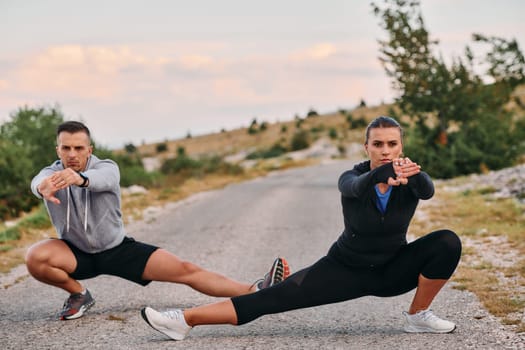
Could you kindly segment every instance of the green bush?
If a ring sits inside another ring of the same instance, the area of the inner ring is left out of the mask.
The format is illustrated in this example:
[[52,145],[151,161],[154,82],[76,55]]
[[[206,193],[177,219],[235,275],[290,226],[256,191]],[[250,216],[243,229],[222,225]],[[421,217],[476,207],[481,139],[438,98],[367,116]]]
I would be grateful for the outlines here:
[[318,133],[323,131],[325,130],[325,126],[323,124],[319,124],[321,125],[311,127],[310,130],[310,132],[314,133]]
[[314,117],[319,116],[318,112],[314,109],[312,108],[311,107],[307,113],[307,118],[312,117]]
[[246,158],[247,159],[258,159],[262,158],[265,159],[270,158],[277,157],[287,152],[287,148],[283,146],[279,143],[277,143],[267,149],[264,149],[258,150],[249,154]]
[[296,128],[301,128],[302,124],[304,123],[304,119],[297,115],[296,115],[294,119],[295,119],[295,124]]
[[185,170],[189,170],[201,168],[202,164],[198,161],[187,156],[183,154],[173,158],[165,160],[161,167],[161,172],[164,174],[175,174]]
[[126,152],[132,154],[130,153],[134,153],[138,150],[137,149],[135,145],[131,143],[124,145],[124,150],[125,148]]
[[36,212],[22,219],[18,225],[20,228],[35,229],[45,229],[51,227],[51,222],[48,215],[47,211],[42,203]]
[[202,169],[205,174],[210,174],[212,173],[217,174],[238,175],[243,173],[244,171],[242,167],[236,164],[229,163],[224,161],[221,157],[217,156],[213,156],[209,157],[205,157],[198,159],[202,165]]
[[159,186],[162,179],[162,174],[155,172],[147,172],[144,168],[140,156],[136,153],[116,154],[110,150],[103,147],[96,147],[94,153],[101,159],[110,159],[114,161],[118,164],[120,173],[120,185],[123,187],[128,187],[132,185],[140,185],[147,188]]
[[121,171],[120,185],[124,187],[128,187],[132,185],[139,185],[148,188],[154,187],[158,187],[161,183],[163,178],[162,174],[158,172],[148,172],[141,166],[132,166],[130,167],[124,167]]
[[258,124],[256,118],[254,118],[251,123],[248,129],[248,134],[252,135],[257,133],[258,131]]
[[189,176],[199,177],[205,174],[217,173],[220,174],[240,174],[244,171],[240,166],[226,162],[220,156],[209,156],[198,159],[194,159],[184,154],[182,154],[177,157],[172,159],[168,159],[161,165],[161,172],[164,174],[185,174]]
[[346,118],[347,121],[350,129],[358,129],[366,127],[368,124],[368,123],[363,116],[357,117],[359,118],[354,118],[352,114],[348,114]]
[[15,227],[8,228],[2,231],[0,231],[0,243],[4,243],[6,242],[20,239],[21,235],[19,228],[15,226]]
[[162,153],[167,151],[168,149],[168,147],[166,143],[160,143],[156,145],[156,152],[158,153]]
[[293,151],[295,151],[307,148],[310,146],[310,142],[309,137],[307,132],[303,130],[298,130],[300,131],[295,132],[293,136],[291,141],[290,148]]

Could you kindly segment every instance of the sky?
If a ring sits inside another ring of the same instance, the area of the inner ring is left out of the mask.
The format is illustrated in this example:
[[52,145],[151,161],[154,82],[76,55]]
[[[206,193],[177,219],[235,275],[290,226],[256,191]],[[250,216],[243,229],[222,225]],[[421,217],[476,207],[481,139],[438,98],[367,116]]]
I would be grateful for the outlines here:
[[[310,109],[325,113],[354,108],[362,99],[369,105],[392,101],[396,94],[378,59],[379,47],[377,40],[386,37],[378,18],[373,15],[369,0],[273,0],[259,1],[237,0],[147,0],[78,1],[74,0],[0,0],[0,124],[8,121],[19,108],[59,107],[66,120],[81,120],[89,127],[96,142],[110,148],[121,148],[130,142],[136,145],[168,140],[249,126],[252,120],[271,122],[291,120],[297,115],[303,118]],[[525,0],[421,0],[421,8],[426,27],[432,38],[439,40],[438,51],[445,59],[463,55],[464,46],[472,44],[471,35],[475,32],[517,40],[523,53],[525,49]]]

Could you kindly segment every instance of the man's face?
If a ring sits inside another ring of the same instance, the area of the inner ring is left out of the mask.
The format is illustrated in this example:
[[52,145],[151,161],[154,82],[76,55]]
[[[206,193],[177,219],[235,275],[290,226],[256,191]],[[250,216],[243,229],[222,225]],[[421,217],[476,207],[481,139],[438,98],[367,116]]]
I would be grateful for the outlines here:
[[65,132],[61,132],[57,138],[57,148],[56,146],[57,154],[65,168],[70,168],[76,171],[84,171],[88,160],[92,152],[92,147],[88,135],[83,132],[77,132],[73,133]]
[[390,162],[395,158],[401,157],[402,150],[401,133],[399,128],[395,127],[388,127],[386,128],[374,128],[370,129],[368,141],[365,145],[365,149],[371,161],[371,170],[382,165]]

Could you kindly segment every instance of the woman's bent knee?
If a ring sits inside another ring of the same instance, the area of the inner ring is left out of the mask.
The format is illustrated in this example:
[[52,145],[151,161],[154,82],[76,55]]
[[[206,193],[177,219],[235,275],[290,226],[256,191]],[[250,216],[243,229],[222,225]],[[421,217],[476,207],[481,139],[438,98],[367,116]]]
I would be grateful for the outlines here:
[[441,234],[440,237],[440,241],[442,245],[447,251],[449,254],[460,257],[461,253],[462,247],[461,241],[458,235],[454,232],[450,230],[442,230],[438,232],[442,233]]
[[428,253],[429,259],[422,271],[423,276],[430,279],[449,279],[456,268],[459,262],[461,254],[461,242],[457,234],[450,230],[442,230],[433,232],[428,245]]

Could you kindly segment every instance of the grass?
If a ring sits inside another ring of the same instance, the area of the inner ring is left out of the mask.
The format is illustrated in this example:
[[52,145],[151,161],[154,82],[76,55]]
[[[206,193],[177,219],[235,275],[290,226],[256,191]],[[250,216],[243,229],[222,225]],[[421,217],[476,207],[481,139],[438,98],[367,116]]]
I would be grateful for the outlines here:
[[[460,184],[468,179],[454,179],[437,185],[436,195],[432,201],[423,201],[411,225],[411,234],[422,235],[435,229],[448,228],[458,233],[464,243],[461,262],[453,278],[454,288],[474,292],[488,311],[499,317],[502,323],[513,327],[516,332],[525,332],[525,323],[522,318],[525,305],[525,296],[523,292],[525,286],[525,206],[510,199],[494,199],[491,195],[495,190],[489,187],[459,192],[446,191],[445,186]],[[243,181],[264,175],[271,171],[312,164],[316,160],[294,161],[283,157],[258,160],[255,166],[241,174],[208,174],[198,177],[173,176],[169,178],[164,187],[151,189],[147,193],[122,197],[122,206],[125,223],[143,219],[144,210],[151,206],[161,206],[168,202],[181,200],[195,193],[220,188],[232,183]],[[268,124],[266,130],[251,134],[244,128],[207,135],[166,142],[168,151],[158,153],[155,144],[138,146],[138,152],[143,157],[155,157],[163,159],[173,156],[179,147],[184,147],[186,154],[192,157],[213,154],[223,156],[242,151],[254,151],[268,149],[278,143],[289,143],[297,127],[296,121]],[[0,227],[0,272],[7,272],[13,267],[22,263],[26,247],[36,241],[56,235],[50,226],[46,210],[42,207],[21,220],[15,228]],[[321,118],[315,117],[302,119],[301,128],[309,131],[312,138],[320,137],[332,128],[342,130],[337,137],[340,144],[355,142],[362,143],[363,130],[349,130],[345,116],[341,113],[334,113]],[[370,120],[378,115],[387,114],[388,106],[381,106],[353,111],[353,117]],[[509,252],[514,252],[512,265],[503,267],[497,259]],[[487,251],[493,255],[487,257]]]
[[464,247],[460,264],[452,279],[456,289],[473,291],[490,313],[500,318],[502,324],[511,325],[516,332],[524,332],[523,311],[525,307],[525,296],[523,292],[525,284],[525,206],[512,199],[495,199],[490,195],[495,191],[485,188],[471,191],[457,192],[445,191],[443,186],[438,185],[435,198],[427,204],[423,201],[421,209],[425,213],[414,219],[411,228],[416,235],[421,235],[435,229],[444,228],[452,229],[461,237]]
[[23,263],[25,251],[30,244],[53,235],[51,225],[45,207],[42,205],[20,219],[16,225],[8,228],[4,227],[0,230],[0,273],[4,273],[8,272],[14,267]]
[[10,227],[0,232],[0,243],[3,243],[15,240],[19,240],[21,236],[19,227]]

